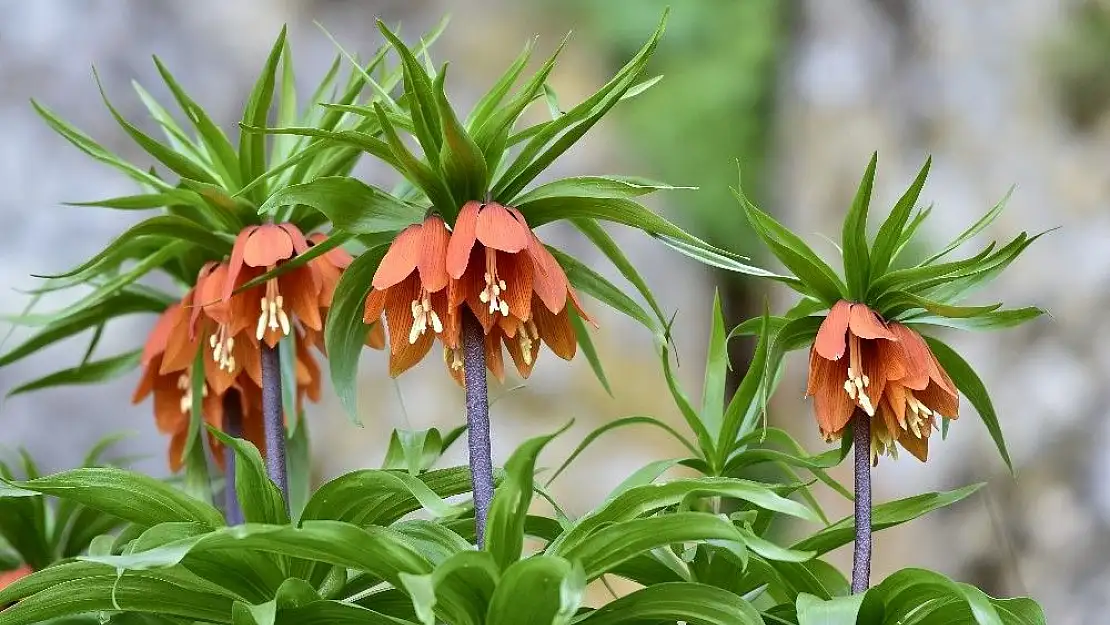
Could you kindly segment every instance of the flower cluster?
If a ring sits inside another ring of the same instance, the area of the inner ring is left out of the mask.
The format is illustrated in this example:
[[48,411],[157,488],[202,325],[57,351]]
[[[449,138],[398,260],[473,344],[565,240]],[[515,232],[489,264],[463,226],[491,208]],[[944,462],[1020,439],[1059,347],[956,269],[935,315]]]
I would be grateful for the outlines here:
[[956,419],[958,415],[958,393],[954,384],[920,335],[916,331],[896,322],[886,322],[866,305],[842,300],[833,305],[820,327],[811,351],[807,395],[814,397],[814,408],[821,433],[828,442],[839,439],[855,411],[859,409],[872,419],[870,452],[872,464],[877,464],[879,456],[885,453],[897,458],[896,443],[924,462],[927,458],[929,435],[938,427],[938,418]]
[[365,300],[364,322],[375,323],[384,315],[390,339],[390,375],[397,376],[419,362],[428,353],[437,337],[444,347],[444,359],[454,380],[462,382],[461,330],[464,316],[472,314],[484,333],[487,368],[500,380],[504,379],[503,344],[521,375],[527,379],[536,361],[542,341],[559,357],[569,361],[575,355],[577,343],[567,308],[568,299],[580,316],[587,318],[562,268],[528,225],[520,210],[495,203],[468,202],[461,208],[452,230],[439,215],[429,215],[423,222],[404,229],[391,244],[373,278],[373,288]]
[[[160,431],[171,436],[169,459],[172,470],[180,470],[194,399],[193,364],[199,354],[203,359],[204,380],[199,385],[205,422],[222,430],[228,408],[240,412],[242,434],[265,453],[262,423],[260,345],[274,347],[281,338],[294,335],[297,411],[305,397],[312,401],[319,401],[321,373],[309,347],[323,348],[322,330],[338,279],[352,258],[338,247],[250,288],[240,288],[326,239],[321,233],[306,238],[293,223],[250,225],[239,234],[228,261],[207,263],[200,271],[194,288],[162,314],[146,342],[141,361],[145,371],[132,400],[137,403],[153,393],[156,423]],[[385,341],[380,327],[368,334],[367,345],[381,349]],[[215,449],[217,442],[211,437],[209,442]],[[223,456],[214,454],[219,463]]]

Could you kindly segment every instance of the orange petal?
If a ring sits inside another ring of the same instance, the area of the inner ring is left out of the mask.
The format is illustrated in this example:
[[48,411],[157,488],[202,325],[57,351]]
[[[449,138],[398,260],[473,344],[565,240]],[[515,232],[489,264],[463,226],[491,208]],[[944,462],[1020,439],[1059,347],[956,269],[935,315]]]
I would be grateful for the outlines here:
[[818,355],[827,360],[839,360],[844,354],[846,350],[846,333],[848,329],[850,312],[852,304],[844,300],[840,300],[833,305],[825,319],[821,324],[815,339],[814,347]]
[[459,340],[461,329],[461,320],[458,309],[450,307],[448,303],[448,295],[446,289],[430,295],[432,309],[440,319],[443,329],[438,336],[445,346],[455,348],[459,347]]
[[912,455],[922,462],[926,462],[928,455],[928,437],[918,438],[911,433],[907,432],[898,438],[898,443]]
[[532,234],[527,256],[531,258],[534,267],[533,278],[533,289],[547,308],[554,313],[559,313],[565,306],[569,284],[564,271],[555,258],[536,236]]
[[294,250],[296,254],[302,254],[306,252],[308,248],[308,243],[305,237],[299,228],[295,225],[291,223],[283,223],[278,226],[288,234]]
[[143,366],[143,372],[138,385],[133,393],[132,399],[132,403],[136,404],[142,401],[153,391],[158,368],[161,362],[150,362]]
[[244,260],[244,253],[247,242],[253,232],[259,227],[251,225],[245,228],[239,233],[233,246],[231,256],[228,265],[228,276],[224,288],[222,299],[227,299],[231,297],[234,287],[235,282],[243,266]]
[[811,351],[807,395],[813,397],[816,417],[819,425],[824,432],[835,433],[844,428],[850,420],[856,405],[845,391],[843,385],[846,379],[846,363],[824,359],[813,349]]
[[190,340],[186,319],[179,318],[178,323],[171,329],[160,368],[159,373],[164,375],[169,373],[188,370],[192,366],[195,355],[200,346],[199,340]]
[[172,473],[178,473],[181,469],[183,465],[183,455],[185,443],[187,439],[187,433],[183,430],[173,434],[168,451],[168,462]]
[[389,375],[394,378],[406,371],[423,359],[430,350],[434,342],[434,333],[426,332],[418,337],[414,343],[409,343],[407,335],[399,340],[391,330],[392,338],[391,343],[392,352],[389,363]]
[[923,390],[927,385],[933,371],[933,357],[927,345],[919,334],[901,324],[891,322],[890,329],[897,340],[897,344],[905,372],[901,379],[903,385],[916,391]]
[[848,321],[849,328],[855,336],[865,339],[878,339],[897,340],[896,336],[890,331],[877,314],[865,305],[857,303],[851,305]]
[[[241,372],[246,373],[246,378],[260,389],[261,385],[261,366],[260,347],[253,333],[239,338],[243,345],[236,344],[236,356]],[[240,375],[237,380],[238,384],[243,388],[244,376]]]
[[416,269],[421,251],[421,229],[419,225],[413,225],[404,229],[391,244],[375,273],[372,284],[375,289],[384,290],[397,284],[406,278]]
[[294,252],[294,243],[288,231],[277,225],[271,224],[264,224],[256,228],[247,238],[246,242],[243,246],[243,261],[247,266],[256,267],[269,267],[292,257]]
[[489,203],[482,208],[478,215],[475,233],[477,240],[487,247],[508,253],[517,253],[529,246],[531,230],[499,203]]
[[905,415],[906,407],[906,396],[905,387],[896,382],[888,385],[885,391],[885,399],[893,416],[896,420],[901,429],[905,429],[907,426]]
[[386,337],[384,327],[384,322],[380,319],[373,323],[367,332],[365,343],[367,347],[378,350],[384,349],[386,344]]
[[462,277],[471,258],[471,251],[475,244],[477,223],[481,204],[476,201],[469,201],[462,207],[456,219],[447,248],[446,259],[446,268],[451,278],[458,279]]
[[414,323],[414,319],[411,306],[413,301],[419,296],[419,283],[416,276],[412,276],[389,290],[386,297],[385,316],[387,321],[391,354],[396,355],[409,344],[409,335]]
[[557,315],[553,315],[543,307],[537,307],[534,311],[533,320],[541,338],[557,356],[568,361],[572,360],[576,352],[577,339],[569,318],[569,314],[565,308]]
[[506,300],[511,315],[522,320],[531,317],[531,306],[533,290],[533,270],[530,258],[526,255],[515,255],[499,254],[498,273],[501,279],[505,281],[507,289],[501,293],[502,299]]
[[572,288],[568,288],[567,293],[577,313],[582,320],[590,324],[597,330],[600,326],[596,321],[586,313],[577,295],[576,291]]
[[141,356],[141,364],[146,365],[156,356],[162,354],[166,348],[171,330],[178,325],[182,311],[181,303],[174,303],[167,307],[165,311],[160,315],[149,335]]
[[314,330],[322,330],[323,326],[318,303],[318,289],[314,287],[311,279],[312,271],[306,267],[302,267],[282,275],[279,279],[280,289],[286,300],[283,305],[286,309],[291,311],[302,324]]
[[450,235],[443,220],[437,216],[432,216],[425,220],[422,228],[421,249],[418,265],[419,274],[423,288],[429,292],[438,292],[447,286],[449,279],[446,266],[446,258]]
[[505,345],[518,371],[522,378],[527,379],[530,375],[535,365],[538,356],[541,343],[540,341],[532,341],[526,361],[520,340],[506,340]]
[[504,383],[505,379],[504,360],[502,346],[502,336],[498,332],[493,332],[485,337],[484,342],[484,349],[487,368],[500,383]]
[[386,301],[386,291],[374,289],[367,295],[364,306],[364,312],[363,321],[368,324],[373,323],[380,318],[385,309]]

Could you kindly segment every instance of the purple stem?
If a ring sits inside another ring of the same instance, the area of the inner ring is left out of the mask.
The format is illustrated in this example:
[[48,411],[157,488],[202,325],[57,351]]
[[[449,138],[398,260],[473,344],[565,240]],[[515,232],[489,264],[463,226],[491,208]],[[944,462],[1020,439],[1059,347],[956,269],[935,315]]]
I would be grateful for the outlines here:
[[851,590],[853,594],[861,593],[867,590],[869,583],[872,547],[871,538],[872,531],[871,520],[872,494],[871,488],[870,425],[870,417],[861,410],[856,410],[853,422],[853,433],[855,484],[855,498],[854,517],[856,534],[854,547]]
[[[225,445],[223,450],[225,471],[225,513],[227,524],[233,526],[241,524],[245,521],[239,504],[235,482],[236,478],[236,454],[231,445]],[[223,409],[223,431],[231,437],[242,438],[242,410],[240,397],[238,392],[230,389],[224,396],[222,401]]]
[[494,493],[486,364],[484,349],[484,335],[481,325],[471,312],[465,310],[463,318],[463,356],[468,432],[469,464],[471,470],[477,541],[479,549],[484,545],[487,518]]
[[264,436],[266,447],[266,466],[269,477],[278,487],[288,509],[288,488],[286,458],[286,441],[284,417],[282,402],[282,388],[279,350],[262,341],[261,350],[262,400]]

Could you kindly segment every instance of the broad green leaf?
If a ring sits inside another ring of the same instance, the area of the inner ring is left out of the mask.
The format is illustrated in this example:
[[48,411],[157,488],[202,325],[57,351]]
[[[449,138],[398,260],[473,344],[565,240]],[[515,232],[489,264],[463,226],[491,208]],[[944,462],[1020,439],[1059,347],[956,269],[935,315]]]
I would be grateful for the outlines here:
[[235,487],[241,510],[247,523],[289,524],[287,507],[278,488],[269,478],[261,455],[256,447],[248,441],[232,437],[224,433],[217,428],[209,426],[207,431],[226,446],[230,446],[235,451]]
[[486,625],[569,625],[585,596],[586,579],[580,566],[561,557],[539,556],[516,562],[506,568],[490,600]]
[[970,401],[986,427],[1008,469],[1013,473],[1013,466],[1007,450],[999,421],[986,387],[974,370],[956,351],[938,339],[926,336],[925,339],[937,361],[952,379],[960,392]]
[[[256,127],[265,125],[272,105],[276,82],[277,67],[282,58],[282,54],[286,44],[286,27],[283,26],[270,52],[266,62],[247,100],[242,117],[242,122],[245,126]],[[239,159],[241,180],[245,182],[256,179],[265,172],[266,154],[266,136],[241,129],[239,140]],[[256,188],[251,197],[256,203],[262,200],[267,195],[264,188]]]
[[411,519],[393,524],[390,528],[407,537],[409,544],[434,566],[438,565],[461,552],[474,552],[474,546],[449,528],[437,522],[423,519]]
[[424,625],[435,625],[437,613],[454,625],[485,625],[489,604],[501,575],[500,570],[488,552],[466,551],[456,554],[439,564],[431,574],[419,576],[402,574],[401,580],[413,603],[416,613]]
[[95,577],[99,575],[115,574],[115,570],[105,565],[95,563],[74,561],[54,564],[36,571],[32,574],[14,581],[0,589],[0,605],[7,605],[13,602],[33,595],[65,582]]
[[426,210],[398,199],[382,190],[352,178],[344,177],[327,177],[280,189],[270,196],[258,210],[259,214],[267,214],[280,206],[301,204],[312,207],[326,215],[336,229],[356,234],[398,231],[423,219]]
[[[931,492],[873,506],[872,512],[872,530],[878,531],[910,521],[936,509],[946,507],[964,499],[978,490],[983,484],[975,484],[963,488],[945,492]],[[816,551],[819,556],[854,540],[854,518],[849,516],[794,544],[793,549],[807,551]]]
[[1013,603],[993,599],[975,587],[953,581],[937,573],[921,569],[903,569],[893,574],[879,584],[868,590],[860,607],[859,622],[923,624],[928,623],[975,623],[979,625],[1032,625],[1044,623],[1044,615],[1032,601],[1020,600],[1017,612],[996,609]]
[[802,593],[798,596],[796,604],[798,619],[798,625],[856,625],[857,613],[864,598],[863,594],[844,597],[839,597],[829,600],[824,600],[809,594]]
[[74,501],[139,525],[150,526],[169,521],[194,521],[212,528],[221,527],[224,522],[221,514],[212,506],[191,497],[156,479],[134,472],[120,469],[91,467],[74,469],[28,481],[13,483],[19,488]]
[[581,562],[588,580],[594,579],[633,557],[656,548],[678,543],[709,540],[724,540],[744,545],[756,553],[770,559],[800,562],[811,558],[813,553],[782,548],[738,527],[722,516],[699,512],[678,512],[664,515],[615,522],[600,528],[579,540],[564,542],[556,548],[548,548],[545,553]]
[[138,365],[142,350],[135,350],[130,352],[100,360],[87,362],[78,366],[58,371],[22,384],[12,389],[7,393],[8,397],[32,391],[59,386],[69,385],[98,383],[115,379],[131,371]]
[[866,232],[868,209],[874,181],[877,158],[877,153],[873,153],[862,179],[851,208],[845,218],[842,235],[842,242],[844,270],[849,296],[854,301],[863,301],[869,280],[870,262]]
[[584,516],[569,530],[548,547],[549,552],[561,553],[574,547],[575,543],[611,524],[637,518],[695,497],[714,497],[733,498],[748,502],[763,509],[817,522],[817,515],[804,505],[776,494],[767,484],[732,478],[703,477],[699,478],[678,479],[659,484],[651,484],[632,488],[614,497]]
[[535,464],[539,454],[548,443],[569,427],[569,423],[553,434],[528,439],[513,452],[505,466],[505,480],[496,488],[489,512],[485,535],[484,549],[489,552],[503,570],[521,558],[523,546],[525,521],[532,498]]
[[62,582],[20,601],[13,606],[0,612],[0,625],[19,625],[39,623],[51,618],[92,612],[125,610],[131,612],[143,612],[182,618],[191,621],[226,622],[235,596],[221,588],[183,571],[129,572],[118,574],[113,571]]
[[912,184],[899,199],[890,213],[881,225],[877,234],[872,248],[870,261],[871,265],[870,276],[880,276],[886,272],[895,256],[901,238],[912,211],[917,203],[931,167],[932,160],[930,155],[926,160]]
[[417,478],[405,472],[368,469],[348,473],[321,486],[310,498],[302,514],[302,521],[321,519],[343,521],[362,527],[377,525],[386,526],[412,511],[422,508],[437,517],[448,517],[459,513],[458,507],[445,501],[443,497],[456,495],[469,491],[469,472],[459,468],[428,472]]
[[750,603],[737,595],[726,590],[705,584],[684,582],[669,582],[642,588],[611,602],[576,621],[576,625],[621,625],[627,623],[666,623],[678,621],[693,625],[763,625],[765,621]]
[[125,555],[89,556],[81,559],[130,570],[164,569],[178,564],[188,555],[231,549],[252,550],[317,561],[373,573],[395,584],[399,583],[399,574],[403,572],[421,574],[431,571],[431,565],[413,549],[402,535],[390,529],[378,527],[360,528],[350,524],[333,521],[306,521],[300,527],[264,525],[245,525],[223,529],[173,542],[154,549]]
[[325,325],[324,335],[332,384],[349,419],[356,424],[360,424],[357,405],[357,371],[358,361],[370,327],[363,322],[364,302],[371,289],[373,276],[386,251],[386,246],[380,246],[366,251],[352,262],[344,271],[336,287]]

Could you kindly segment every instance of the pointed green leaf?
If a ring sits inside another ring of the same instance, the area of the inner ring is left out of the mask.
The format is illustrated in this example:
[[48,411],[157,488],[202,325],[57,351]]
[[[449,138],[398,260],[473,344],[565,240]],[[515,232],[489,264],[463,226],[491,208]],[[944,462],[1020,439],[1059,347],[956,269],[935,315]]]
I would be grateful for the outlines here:
[[234,451],[236,460],[235,471],[235,487],[238,500],[246,522],[255,523],[285,524],[289,522],[289,516],[280,491],[268,476],[261,455],[256,447],[248,441],[232,437],[209,425],[208,432],[226,446],[230,446]]
[[727,441],[720,440],[724,419],[724,399],[726,376],[731,367],[727,352],[727,335],[725,329],[719,293],[715,291],[706,364],[700,417],[710,434],[711,439],[718,445],[728,445]]
[[598,381],[609,396],[613,396],[612,390],[599,356],[590,335],[590,331],[581,317],[572,306],[566,309],[575,333],[577,342]]
[[8,391],[7,397],[41,389],[68,385],[91,384],[113,380],[132,371],[138,365],[142,350],[134,350],[116,356],[96,361],[87,362],[78,366],[58,371],[22,384]]
[[960,392],[970,401],[986,427],[1008,469],[1013,473],[1013,466],[1007,450],[997,415],[985,386],[972,367],[954,350],[942,341],[933,337],[926,336],[925,339],[937,361],[952,379]]
[[862,179],[854,201],[844,221],[842,236],[842,245],[845,277],[847,281],[848,294],[853,301],[863,301],[869,280],[870,263],[866,232],[868,209],[873,186],[877,159],[877,153],[873,153]]
[[595,298],[616,310],[639,322],[655,334],[662,333],[658,322],[637,303],[606,279],[566,253],[549,246],[548,248],[564,271],[573,287]]
[[[451,106],[443,89],[442,81],[437,81],[436,97],[444,140],[442,147],[441,158],[444,174],[447,184],[461,204],[466,201],[485,199],[489,184],[489,175],[485,158],[480,148],[460,122]],[[440,76],[447,74],[445,65]]]
[[356,424],[361,423],[358,415],[356,386],[358,361],[370,327],[363,320],[364,302],[370,291],[373,277],[386,251],[385,245],[368,250],[353,261],[344,271],[336,287],[325,325],[324,335],[332,384],[349,419]]
[[666,325],[666,318],[646,282],[623,252],[615,240],[595,221],[591,219],[575,219],[570,222],[597,247],[612,263],[626,280],[634,286],[648,304],[661,324]]
[[968,318],[952,318],[926,314],[914,315],[899,321],[907,325],[925,325],[952,328],[964,330],[995,330],[1013,327],[1040,317],[1045,314],[1045,310],[1035,307],[1027,307],[1018,309],[997,310],[977,316]]
[[[273,99],[276,82],[276,71],[286,44],[286,28],[283,27],[270,51],[266,62],[255,84],[244,108],[242,119],[244,125],[252,127],[266,126]],[[264,135],[250,132],[244,129],[239,132],[239,160],[241,180],[245,182],[253,180],[262,175],[266,169],[266,148]],[[256,188],[251,196],[256,204],[268,195],[264,188]]]
[[874,277],[880,276],[886,272],[898,249],[900,240],[905,231],[905,227],[910,218],[911,213],[918,201],[920,194],[929,172],[932,160],[929,156],[911,185],[900,198],[880,227],[875,239],[871,255],[871,264],[870,275]]

